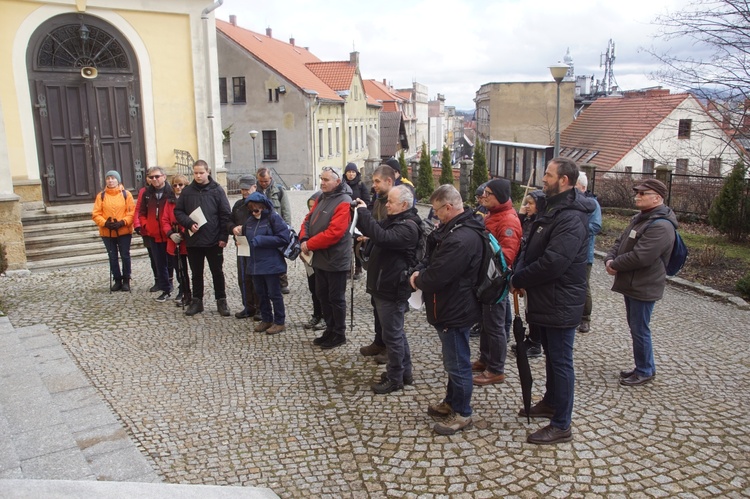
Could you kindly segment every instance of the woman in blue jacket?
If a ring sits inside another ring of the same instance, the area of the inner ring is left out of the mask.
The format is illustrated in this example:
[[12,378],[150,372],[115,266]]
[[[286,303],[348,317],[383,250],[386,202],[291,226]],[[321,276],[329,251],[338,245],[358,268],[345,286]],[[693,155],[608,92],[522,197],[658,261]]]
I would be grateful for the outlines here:
[[246,200],[250,214],[241,232],[247,239],[250,246],[250,256],[247,260],[246,272],[253,277],[254,286],[258,295],[261,315],[261,322],[254,327],[254,332],[265,332],[270,335],[281,333],[285,330],[285,311],[279,276],[287,272],[287,265],[281,250],[291,241],[289,227],[274,209],[270,200],[261,193],[253,192]]

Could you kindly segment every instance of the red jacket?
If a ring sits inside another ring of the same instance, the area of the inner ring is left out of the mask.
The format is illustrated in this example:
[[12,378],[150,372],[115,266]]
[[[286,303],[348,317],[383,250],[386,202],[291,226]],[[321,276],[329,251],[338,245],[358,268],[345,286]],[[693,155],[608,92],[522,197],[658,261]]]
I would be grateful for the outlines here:
[[493,234],[500,244],[508,267],[512,265],[520,248],[522,236],[522,227],[518,216],[516,212],[513,208],[512,202],[510,200],[494,209],[489,209],[489,214],[485,217],[484,221],[486,229]]
[[180,244],[180,255],[187,255],[187,249],[185,231],[183,227],[179,225],[174,214],[174,209],[176,204],[176,200],[171,200],[166,203],[161,219],[161,230],[167,237],[167,253],[171,255],[175,255],[176,249],[176,245],[169,236],[174,232],[178,232],[183,236],[183,240]]
[[155,189],[151,186],[147,186],[142,196],[138,214],[141,228],[141,235],[153,238],[155,242],[166,242],[168,238],[167,233],[162,230],[161,221],[165,207],[169,200],[172,204],[175,198],[172,190],[169,184],[165,184],[161,198],[157,198]]

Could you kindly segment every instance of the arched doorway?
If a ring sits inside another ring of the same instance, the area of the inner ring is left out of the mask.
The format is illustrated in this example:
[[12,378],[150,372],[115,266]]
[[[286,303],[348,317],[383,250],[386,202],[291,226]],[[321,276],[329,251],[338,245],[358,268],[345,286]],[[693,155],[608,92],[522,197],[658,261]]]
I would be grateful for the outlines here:
[[45,200],[50,203],[90,202],[103,185],[104,173],[109,170],[119,170],[126,188],[132,191],[139,189],[144,183],[145,159],[143,149],[143,126],[140,108],[140,86],[134,53],[122,34],[103,20],[87,15],[65,14],[51,19],[40,26],[32,36],[27,53],[29,79],[42,184]]

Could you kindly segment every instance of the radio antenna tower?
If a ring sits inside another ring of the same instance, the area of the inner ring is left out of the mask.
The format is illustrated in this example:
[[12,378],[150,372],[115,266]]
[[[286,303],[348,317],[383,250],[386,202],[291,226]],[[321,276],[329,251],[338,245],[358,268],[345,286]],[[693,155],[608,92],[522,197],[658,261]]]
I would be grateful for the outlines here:
[[614,75],[613,68],[616,56],[615,55],[615,44],[612,39],[610,39],[605,53],[600,55],[600,68],[604,66],[604,76],[602,80],[602,88],[599,90],[603,91],[604,95],[610,95],[617,90],[618,86]]

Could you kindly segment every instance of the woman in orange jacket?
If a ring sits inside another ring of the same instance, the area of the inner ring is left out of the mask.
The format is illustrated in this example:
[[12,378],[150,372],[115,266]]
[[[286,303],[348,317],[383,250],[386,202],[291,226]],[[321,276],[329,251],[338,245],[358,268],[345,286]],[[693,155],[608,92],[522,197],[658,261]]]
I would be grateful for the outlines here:
[[[122,186],[120,173],[113,170],[107,172],[105,176],[105,189],[97,195],[92,213],[92,219],[99,228],[100,235],[108,253],[111,272],[115,282],[111,286],[110,291],[130,291],[131,265],[130,248],[133,230],[133,224],[135,205],[132,195]],[[120,268],[118,254],[122,259],[122,271]]]

